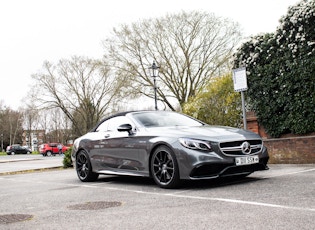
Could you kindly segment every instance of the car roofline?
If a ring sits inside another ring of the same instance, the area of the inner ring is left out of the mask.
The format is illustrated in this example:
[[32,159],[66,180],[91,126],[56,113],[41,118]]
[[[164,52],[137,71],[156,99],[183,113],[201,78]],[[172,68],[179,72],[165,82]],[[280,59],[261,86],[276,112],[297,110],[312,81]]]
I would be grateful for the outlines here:
[[[107,117],[99,121],[89,132],[95,132],[97,128],[98,128],[100,124],[109,119],[120,116],[125,116],[125,115],[130,113],[147,112],[175,112],[173,111],[157,110],[132,110],[128,111],[120,112],[110,115]],[[181,114],[191,118],[195,120],[197,120],[197,119],[192,117],[185,114],[179,113]],[[200,122],[204,125],[208,125],[207,124],[198,120]]]
[[99,125],[105,121],[112,118],[120,116],[125,116],[125,115],[130,113],[147,112],[175,112],[173,111],[156,110],[129,110],[131,111],[127,111],[115,113],[111,115],[107,116],[109,117],[104,118],[97,123],[89,132],[95,132]]

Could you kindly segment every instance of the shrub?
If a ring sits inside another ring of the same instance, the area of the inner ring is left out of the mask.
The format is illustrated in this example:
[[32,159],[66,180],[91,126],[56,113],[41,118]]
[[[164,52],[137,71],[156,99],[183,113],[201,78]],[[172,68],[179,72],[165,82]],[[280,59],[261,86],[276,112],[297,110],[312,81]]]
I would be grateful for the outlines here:
[[71,147],[66,151],[65,151],[64,155],[65,153],[65,155],[63,159],[63,167],[66,168],[73,167],[72,161],[71,158],[72,147]]
[[315,43],[314,39],[315,35],[315,0],[303,1],[289,8],[287,15],[280,20],[280,25],[275,33],[256,36],[249,41],[243,44],[235,55],[235,61],[234,68],[245,66],[247,70],[248,84],[249,87],[247,92],[248,102],[256,112],[259,121],[264,127],[270,136],[277,137],[285,133],[304,134],[315,131],[315,65]]
[[231,74],[227,74],[227,75],[220,77],[215,78],[203,91],[199,93],[194,97],[190,99],[188,103],[185,104],[183,108],[183,112],[200,120],[211,125],[221,125],[237,127],[241,127],[241,115],[242,111],[241,106],[241,98],[240,93],[234,92],[233,83]]

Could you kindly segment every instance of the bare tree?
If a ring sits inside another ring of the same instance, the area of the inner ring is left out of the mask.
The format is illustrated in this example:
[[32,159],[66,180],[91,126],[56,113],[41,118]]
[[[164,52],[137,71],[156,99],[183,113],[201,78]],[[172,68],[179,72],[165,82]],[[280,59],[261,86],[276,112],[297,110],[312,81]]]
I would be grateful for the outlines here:
[[[38,102],[42,104],[41,107],[46,109],[55,108],[60,108],[72,123],[73,127],[77,132],[77,135],[81,135],[90,129],[105,113],[115,101],[120,95],[120,89],[124,82],[117,77],[111,76],[110,67],[102,61],[93,59],[75,56],[70,60],[60,60],[58,64],[54,65],[48,62],[44,62],[43,71],[32,76],[36,82],[36,86],[38,90]],[[77,113],[79,113],[81,120],[75,119]],[[84,129],[82,129],[81,122],[84,122]]]
[[[67,143],[67,141],[71,139],[71,127],[69,117],[65,116],[63,112],[60,108],[56,107],[51,108],[47,107],[40,108],[40,106],[36,105],[37,98],[36,91],[31,91],[25,99],[24,98],[24,103],[26,106],[23,111],[24,116],[24,131],[26,135],[26,139],[29,145],[36,147],[40,144],[48,142],[54,142]],[[35,139],[36,143],[33,143]]]
[[44,130],[43,136],[41,137],[39,141],[40,143],[44,143],[49,142],[47,136],[47,132],[49,132],[52,125],[50,121],[50,117],[49,115],[51,114],[50,109],[43,109],[39,111],[38,129],[40,130]]
[[66,117],[62,110],[59,108],[51,108],[53,109],[44,110],[43,109],[41,113],[42,115],[41,125],[45,131],[44,142],[56,142],[66,144],[68,143],[68,141],[72,140],[72,135],[70,121],[68,117]]
[[8,107],[6,108],[0,108],[0,124],[1,134],[3,134],[3,141],[5,146],[15,144],[21,144],[22,142],[22,134],[23,130],[22,125],[22,113],[11,109]]
[[38,115],[38,111],[36,108],[32,107],[28,107],[23,110],[23,122],[24,130],[26,137],[26,144],[29,146],[33,146],[32,139],[33,132],[38,129],[38,122],[39,118]]
[[[112,65],[116,67],[116,74],[120,76],[125,76],[133,85],[133,89],[137,92],[152,98],[153,94],[152,89],[154,86],[153,79],[147,71],[154,59],[160,67],[160,72],[158,80],[158,96],[159,100],[166,104],[170,109],[175,110],[178,105],[182,106],[187,101],[189,97],[193,96],[205,86],[209,83],[211,77],[221,75],[226,72],[232,54],[235,47],[239,42],[240,38],[240,32],[238,24],[234,23],[229,20],[216,17],[212,14],[194,11],[189,13],[183,12],[179,14],[171,14],[161,18],[144,20],[130,25],[122,25],[113,31],[113,37],[104,41],[104,45],[107,59],[112,61]],[[173,104],[174,98],[177,104]]]

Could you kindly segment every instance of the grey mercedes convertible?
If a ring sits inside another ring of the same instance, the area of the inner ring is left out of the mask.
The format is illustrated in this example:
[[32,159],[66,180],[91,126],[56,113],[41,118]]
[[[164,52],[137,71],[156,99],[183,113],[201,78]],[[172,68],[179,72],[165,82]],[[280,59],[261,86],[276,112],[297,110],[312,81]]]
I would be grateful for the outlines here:
[[115,114],[101,121],[93,130],[75,140],[71,156],[76,171],[79,179],[84,182],[94,181],[98,179],[99,174],[126,175],[135,176],[152,177],[156,184],[163,188],[177,188],[183,180],[197,180],[231,176],[246,176],[256,171],[268,169],[267,163],[269,158],[267,150],[260,136],[252,132],[236,128],[221,126],[211,126],[183,114],[167,111],[134,111]]

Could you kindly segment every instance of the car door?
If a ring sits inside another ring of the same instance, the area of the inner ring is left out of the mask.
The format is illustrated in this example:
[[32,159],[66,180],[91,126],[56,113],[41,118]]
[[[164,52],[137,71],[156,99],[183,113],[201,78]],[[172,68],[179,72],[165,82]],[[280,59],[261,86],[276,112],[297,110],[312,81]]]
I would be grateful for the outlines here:
[[130,124],[134,127],[132,123],[127,117],[123,116],[118,116],[105,121],[105,123],[100,125],[96,132],[100,139],[96,140],[94,146],[97,148],[93,148],[91,156],[92,160],[94,164],[99,170],[106,169],[117,171],[140,171],[144,168],[140,153],[145,147],[144,142],[139,142],[136,134],[131,135],[127,132],[120,132],[117,130],[120,125],[126,124]]
[[53,154],[59,153],[59,151],[57,147],[57,143],[50,143],[49,145]]
[[22,154],[26,153],[25,149],[20,146],[16,146],[14,150],[15,153],[18,154]]

